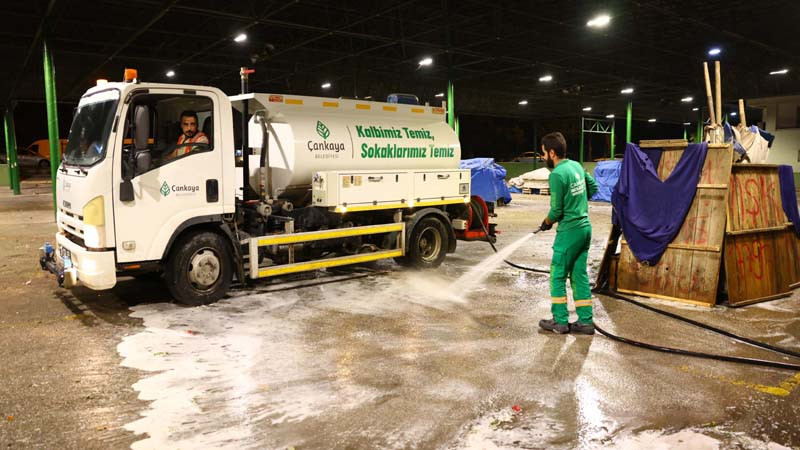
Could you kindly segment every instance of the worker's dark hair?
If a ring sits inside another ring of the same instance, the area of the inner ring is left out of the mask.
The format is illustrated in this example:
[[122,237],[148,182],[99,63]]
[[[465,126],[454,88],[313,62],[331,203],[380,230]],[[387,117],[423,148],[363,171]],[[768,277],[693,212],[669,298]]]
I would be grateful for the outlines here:
[[566,155],[566,150],[567,148],[565,139],[561,132],[553,132],[546,135],[542,138],[541,142],[546,152],[552,149],[555,153],[558,158],[564,158]]
[[181,113],[180,118],[181,122],[183,117],[193,117],[197,123],[199,120],[197,114],[194,110],[186,110]]

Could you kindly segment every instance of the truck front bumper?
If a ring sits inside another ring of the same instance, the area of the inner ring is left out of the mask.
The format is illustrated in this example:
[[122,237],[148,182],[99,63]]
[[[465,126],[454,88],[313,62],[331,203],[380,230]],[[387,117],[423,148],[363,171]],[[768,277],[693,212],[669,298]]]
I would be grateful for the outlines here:
[[59,285],[69,288],[82,285],[94,290],[111,289],[116,283],[116,273],[115,256],[113,251],[91,251],[71,241],[63,233],[56,233],[56,246],[51,248],[47,246],[39,248],[40,264],[43,269],[55,274],[58,278]]

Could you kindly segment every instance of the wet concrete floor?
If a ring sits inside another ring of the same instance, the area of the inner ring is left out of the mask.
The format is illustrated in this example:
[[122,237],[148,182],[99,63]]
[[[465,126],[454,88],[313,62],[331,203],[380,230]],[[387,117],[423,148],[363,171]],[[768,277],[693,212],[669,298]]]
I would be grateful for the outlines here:
[[[0,195],[0,447],[15,448],[471,448],[800,448],[800,373],[662,354],[595,337],[545,334],[537,329],[538,319],[549,316],[548,278],[500,265],[468,279],[458,279],[493,253],[486,243],[461,243],[440,269],[424,272],[405,270],[388,261],[371,268],[318,273],[260,284],[251,290],[237,290],[215,305],[193,308],[172,304],[159,281],[121,280],[115,289],[105,292],[58,289],[53,278],[37,268],[36,248],[54,232],[51,198],[43,187],[27,182],[22,196]],[[595,300],[595,320],[609,331],[648,342],[706,352],[791,361],[603,296]],[[793,350],[800,350],[800,293],[789,298],[738,309],[719,306],[711,309],[647,300],[658,307]],[[516,195],[509,206],[498,209],[499,248],[512,244],[542,222],[550,197]],[[526,241],[509,258],[518,264],[547,268],[555,233],[551,230]],[[590,211],[594,229],[590,274],[595,272],[609,231],[610,205],[592,203]]]

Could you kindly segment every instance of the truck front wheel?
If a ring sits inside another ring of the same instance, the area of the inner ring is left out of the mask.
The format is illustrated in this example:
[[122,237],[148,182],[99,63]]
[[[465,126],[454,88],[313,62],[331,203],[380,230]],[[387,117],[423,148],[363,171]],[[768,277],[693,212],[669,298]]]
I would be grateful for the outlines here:
[[448,237],[443,223],[435,217],[428,217],[422,219],[416,224],[409,237],[407,244],[406,254],[404,257],[396,259],[401,265],[412,266],[420,268],[434,268],[439,266],[443,261],[449,246]]
[[229,247],[221,235],[212,232],[200,231],[188,235],[181,239],[172,250],[165,272],[165,281],[172,295],[177,301],[189,305],[204,305],[212,303],[218,300],[226,294],[231,284],[233,269],[231,254]]

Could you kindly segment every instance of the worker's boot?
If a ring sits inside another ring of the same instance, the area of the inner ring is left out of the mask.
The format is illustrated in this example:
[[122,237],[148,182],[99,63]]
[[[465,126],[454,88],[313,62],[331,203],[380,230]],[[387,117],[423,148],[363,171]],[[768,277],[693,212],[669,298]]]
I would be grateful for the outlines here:
[[596,332],[593,323],[585,323],[578,321],[576,321],[569,324],[569,332],[576,334],[581,334],[592,335]]
[[549,331],[560,334],[565,334],[569,332],[570,328],[569,324],[563,324],[555,322],[555,320],[551,319],[542,319],[539,323],[540,328]]

